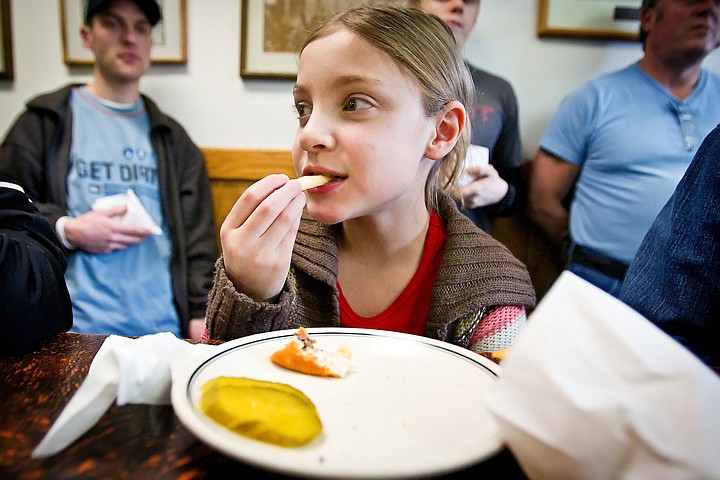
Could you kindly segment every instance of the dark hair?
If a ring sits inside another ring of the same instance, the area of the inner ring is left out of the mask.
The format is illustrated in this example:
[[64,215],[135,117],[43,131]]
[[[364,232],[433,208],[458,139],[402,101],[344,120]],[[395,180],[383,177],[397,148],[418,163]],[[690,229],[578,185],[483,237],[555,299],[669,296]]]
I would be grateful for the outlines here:
[[[661,0],[643,0],[640,10],[641,14],[645,9],[654,9],[657,7]],[[644,47],[646,40],[647,36],[647,32],[642,28],[642,22],[639,30],[640,40]]]

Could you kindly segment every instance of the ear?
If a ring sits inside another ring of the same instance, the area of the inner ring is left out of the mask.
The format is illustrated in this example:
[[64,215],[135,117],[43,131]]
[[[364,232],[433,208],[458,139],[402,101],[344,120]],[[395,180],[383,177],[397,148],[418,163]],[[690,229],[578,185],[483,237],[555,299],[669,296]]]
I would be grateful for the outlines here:
[[88,49],[91,49],[91,34],[89,26],[85,25],[80,26],[80,31],[81,41],[83,46]]
[[652,28],[656,15],[655,9],[647,8],[640,12],[640,24],[643,30],[648,31]]
[[432,160],[440,160],[453,149],[465,126],[466,120],[466,111],[461,102],[451,100],[437,116],[433,135],[428,144],[425,151],[425,157]]

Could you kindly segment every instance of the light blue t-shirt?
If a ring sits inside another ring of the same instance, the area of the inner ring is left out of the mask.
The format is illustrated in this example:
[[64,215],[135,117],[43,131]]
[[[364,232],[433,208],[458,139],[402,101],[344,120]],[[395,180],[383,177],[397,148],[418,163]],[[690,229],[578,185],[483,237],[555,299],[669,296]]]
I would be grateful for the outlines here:
[[179,336],[180,330],[178,315],[174,305],[170,273],[172,247],[161,207],[156,156],[149,140],[149,120],[142,99],[132,106],[121,106],[101,101],[91,95],[84,86],[73,90],[70,103],[73,113],[73,136],[70,155],[70,168],[67,180],[68,215],[74,217],[89,211],[93,202],[100,197],[122,193],[132,189],[155,222],[162,227],[163,235],[151,235],[137,245],[107,254],[92,254],[79,250],[70,256],[66,276],[73,307],[73,326],[70,332],[127,335],[142,335],[167,331]]
[[563,101],[540,142],[541,148],[558,157],[581,167],[570,212],[570,236],[575,242],[630,264],[652,222],[674,191],[703,139],[720,121],[720,76],[703,69],[697,86],[685,100],[681,101],[643,71],[636,63],[625,69],[596,78],[569,95]]

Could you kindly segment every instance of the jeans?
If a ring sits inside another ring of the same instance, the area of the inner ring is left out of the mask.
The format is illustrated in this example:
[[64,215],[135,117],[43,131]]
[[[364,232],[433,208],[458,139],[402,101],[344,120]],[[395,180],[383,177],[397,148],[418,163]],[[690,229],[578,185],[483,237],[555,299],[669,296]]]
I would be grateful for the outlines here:
[[608,293],[614,297],[619,298],[620,293],[623,281],[610,275],[607,275],[587,266],[579,264],[571,261],[567,269],[581,278],[585,280]]
[[621,296],[622,300],[684,345],[709,365],[720,367],[720,124],[706,137],[673,195],[659,214],[642,243],[626,277]]

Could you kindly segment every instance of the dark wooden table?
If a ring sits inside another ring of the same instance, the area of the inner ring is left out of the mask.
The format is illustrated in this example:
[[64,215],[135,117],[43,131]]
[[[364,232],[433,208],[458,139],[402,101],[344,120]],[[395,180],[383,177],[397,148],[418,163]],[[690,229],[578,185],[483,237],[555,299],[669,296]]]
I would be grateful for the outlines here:
[[[285,478],[236,461],[214,450],[197,439],[176,417],[171,406],[133,405],[112,406],[93,428],[62,452],[49,458],[31,460],[30,455],[83,381],[93,359],[107,336],[100,335],[61,334],[29,352],[16,354],[0,353],[0,479],[73,479],[77,478],[156,479],[243,478],[246,473],[255,478]],[[454,478],[493,473],[505,479],[522,479],[526,478],[508,450],[502,450],[499,454],[475,466],[445,477]]]

